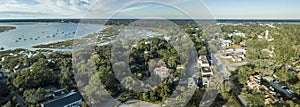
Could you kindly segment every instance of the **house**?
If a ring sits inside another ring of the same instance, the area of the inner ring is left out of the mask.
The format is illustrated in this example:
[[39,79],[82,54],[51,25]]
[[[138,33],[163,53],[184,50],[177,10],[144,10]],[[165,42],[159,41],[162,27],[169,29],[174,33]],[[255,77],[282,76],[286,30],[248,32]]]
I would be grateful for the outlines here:
[[150,51],[144,51],[144,54],[146,54],[150,53]]
[[170,41],[171,40],[171,36],[164,36],[164,38],[166,41]]
[[165,67],[158,67],[154,69],[154,74],[158,75],[162,78],[165,78],[169,76],[169,71],[168,73],[169,69]]
[[231,41],[233,40],[228,40],[220,39],[221,41],[221,46],[223,47],[227,47],[231,46],[233,42]]
[[152,41],[146,41],[145,44],[148,45],[152,45]]
[[240,62],[244,59],[243,58],[238,56],[239,55],[232,55],[232,61],[236,62]]
[[82,103],[82,97],[77,92],[63,93],[66,91],[59,90],[55,93],[58,95],[54,95],[57,97],[49,101],[45,102],[41,104],[41,107],[80,107]]
[[25,64],[20,64],[16,66],[15,66],[13,70],[15,73],[19,71],[25,70],[29,68],[26,68]]
[[184,69],[185,68],[184,65],[177,65],[176,69]]
[[210,67],[201,67],[201,72],[202,76],[212,76],[213,74],[213,73]]
[[210,66],[207,58],[205,55],[203,55],[198,58],[198,63],[199,67],[209,67]]
[[208,77],[202,77],[202,85],[205,87],[209,87],[209,82]]
[[230,33],[229,32],[228,37],[238,36],[242,37],[246,37],[244,33],[240,32],[232,32],[234,33]]

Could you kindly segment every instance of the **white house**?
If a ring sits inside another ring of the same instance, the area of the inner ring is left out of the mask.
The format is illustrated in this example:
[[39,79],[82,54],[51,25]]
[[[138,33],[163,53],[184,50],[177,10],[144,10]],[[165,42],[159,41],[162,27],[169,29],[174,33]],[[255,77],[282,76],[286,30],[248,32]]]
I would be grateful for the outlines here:
[[213,73],[210,67],[201,67],[201,72],[202,76],[212,76],[213,74]]
[[148,45],[152,45],[152,41],[146,41],[145,44]]
[[207,77],[202,77],[202,85],[205,87],[209,87],[209,81]]
[[199,67],[209,67],[210,66],[207,58],[205,55],[201,55],[203,56],[199,56],[198,61]]
[[154,69],[154,74],[158,75],[162,78],[165,78],[169,76],[169,69],[165,67],[158,67]]

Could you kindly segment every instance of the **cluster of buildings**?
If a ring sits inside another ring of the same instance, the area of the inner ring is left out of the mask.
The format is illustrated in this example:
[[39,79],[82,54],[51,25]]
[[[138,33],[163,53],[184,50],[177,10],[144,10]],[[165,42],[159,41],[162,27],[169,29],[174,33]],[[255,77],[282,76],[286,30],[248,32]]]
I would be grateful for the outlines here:
[[[261,76],[257,74],[253,75],[250,75],[249,79],[247,82],[247,88],[256,92],[260,92],[264,93],[265,104],[274,104],[281,101],[283,99],[281,98],[290,99],[294,97],[294,93],[286,84],[282,83],[279,82],[272,77],[270,76],[265,77],[261,78]],[[243,106],[247,106],[252,105],[247,102],[242,94],[241,93],[238,97],[239,100]]]
[[244,60],[246,56],[246,50],[247,52],[246,48],[236,48],[238,49],[232,48],[225,48],[227,49],[223,50],[223,53],[226,55],[221,57],[223,58],[230,59],[234,62],[240,62]]
[[279,95],[281,95],[276,97],[283,97],[289,99],[293,98],[295,94],[294,93],[290,87],[286,84],[282,82],[280,82],[276,80],[276,76],[274,74],[273,77],[269,76],[267,77],[263,77],[263,79],[267,81],[270,86],[270,88],[273,92],[274,94]]
[[273,86],[269,86],[269,89],[266,85],[262,85],[261,80],[259,75],[250,75],[249,80],[247,82],[247,88],[253,90],[257,92],[262,92],[265,94],[264,98],[265,96],[265,104],[273,104],[279,101],[278,97],[281,95],[279,94],[275,92],[274,93],[274,88],[271,87]]
[[231,33],[228,34],[228,37],[238,36],[242,37],[246,37],[246,35],[244,33],[240,32],[236,32],[238,31]]
[[209,81],[209,79],[212,75],[213,77],[213,72],[210,65],[208,60],[206,56],[204,55],[200,56],[199,55],[198,62],[198,67],[200,68],[202,77],[202,84],[204,87],[208,87],[210,86]]

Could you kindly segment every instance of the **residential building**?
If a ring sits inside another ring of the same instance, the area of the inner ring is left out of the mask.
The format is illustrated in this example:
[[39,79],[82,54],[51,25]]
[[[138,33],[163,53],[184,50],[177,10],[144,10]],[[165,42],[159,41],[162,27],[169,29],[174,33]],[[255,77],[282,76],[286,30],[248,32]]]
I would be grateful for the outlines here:
[[206,77],[211,76],[213,75],[213,73],[210,67],[201,67],[201,72],[202,76],[208,76]]
[[207,58],[205,55],[203,55],[198,58],[198,63],[199,67],[209,67],[210,66]]
[[59,94],[61,94],[61,95],[49,101],[45,102],[41,104],[41,107],[80,107],[82,103],[82,97],[76,92],[64,93],[59,93],[60,92],[65,92],[63,91],[58,91]]
[[165,78],[169,76],[169,71],[168,73],[169,69],[165,67],[158,67],[154,69],[154,72],[157,76],[158,74],[161,78]]
[[145,44],[148,45],[152,45],[152,41],[146,41]]
[[208,77],[202,77],[202,85],[205,87],[209,87],[209,82]]

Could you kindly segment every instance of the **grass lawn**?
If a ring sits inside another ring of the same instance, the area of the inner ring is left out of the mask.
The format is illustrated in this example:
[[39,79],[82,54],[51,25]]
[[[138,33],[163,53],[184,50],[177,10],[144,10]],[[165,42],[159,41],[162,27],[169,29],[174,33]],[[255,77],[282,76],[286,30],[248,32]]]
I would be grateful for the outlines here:
[[229,59],[225,59],[230,63],[235,63],[231,58],[227,58]]

